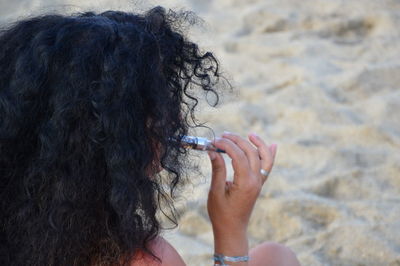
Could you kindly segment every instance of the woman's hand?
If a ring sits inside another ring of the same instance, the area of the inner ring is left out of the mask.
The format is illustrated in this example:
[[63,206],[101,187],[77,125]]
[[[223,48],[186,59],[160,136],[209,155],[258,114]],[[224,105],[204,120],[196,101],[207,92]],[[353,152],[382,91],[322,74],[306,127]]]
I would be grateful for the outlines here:
[[226,181],[227,176],[225,163],[221,154],[216,152],[209,152],[212,166],[212,179],[209,193],[207,206],[209,215],[213,228],[215,244],[215,252],[230,256],[240,256],[248,253],[247,233],[247,228],[252,210],[263,185],[267,178],[259,172],[263,169],[271,172],[277,148],[276,143],[268,146],[261,138],[254,134],[249,135],[250,142],[235,134],[231,133],[225,133],[222,138],[218,138],[212,143],[218,148],[225,150],[228,155],[232,160],[232,166],[234,171],[233,182]]

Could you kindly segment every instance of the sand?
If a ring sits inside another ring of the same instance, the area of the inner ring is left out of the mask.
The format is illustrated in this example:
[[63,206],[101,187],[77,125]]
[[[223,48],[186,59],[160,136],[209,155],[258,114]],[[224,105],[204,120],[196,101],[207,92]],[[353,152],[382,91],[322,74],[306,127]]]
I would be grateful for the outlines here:
[[[202,103],[198,118],[214,129],[217,136],[227,129],[245,136],[250,132],[255,131],[268,142],[279,144],[275,167],[263,189],[252,216],[249,228],[250,245],[253,246],[264,241],[272,241],[286,244],[296,253],[302,265],[400,265],[400,29],[400,2],[392,0],[359,1],[289,0],[244,0],[194,1],[158,1],[163,6],[193,10],[205,20],[205,28],[192,29],[192,38],[216,54],[225,73],[235,87],[235,94],[224,94],[221,104],[216,110]],[[213,238],[206,210],[206,197],[209,183],[210,167],[207,156],[198,152],[194,158],[199,161],[204,176],[193,176],[193,185],[188,186],[179,202],[179,209],[182,214],[178,229],[162,233],[179,251],[188,265],[211,265],[211,255],[213,251]],[[134,2],[144,8],[157,2],[125,1],[88,1],[81,5],[78,1],[51,1],[53,8],[62,3],[96,9],[131,9]],[[1,3],[1,20],[24,14],[29,10],[47,10],[45,1],[20,1],[16,3]],[[197,134],[207,134],[198,130]]]

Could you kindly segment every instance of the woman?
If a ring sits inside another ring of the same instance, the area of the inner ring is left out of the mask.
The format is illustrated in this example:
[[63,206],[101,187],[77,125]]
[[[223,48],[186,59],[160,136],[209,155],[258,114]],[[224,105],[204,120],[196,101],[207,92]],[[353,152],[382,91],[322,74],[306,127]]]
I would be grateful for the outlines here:
[[[1,236],[0,265],[185,265],[174,248],[159,235],[160,224],[156,217],[157,211],[165,212],[161,206],[169,206],[173,213],[172,199],[176,188],[184,182],[184,171],[189,165],[186,151],[175,139],[179,140],[188,133],[189,128],[199,126],[193,114],[198,101],[195,89],[218,96],[215,86],[220,78],[217,60],[211,52],[202,53],[196,44],[188,41],[180,30],[182,23],[193,14],[185,12],[177,13],[156,7],[142,15],[116,11],[79,13],[69,16],[57,14],[43,15],[18,21],[1,30],[0,37],[0,176]],[[215,141],[215,146],[225,150],[231,158],[235,173],[233,183],[226,182],[226,171],[222,155],[211,151],[212,181],[208,201],[208,208],[215,238],[215,253],[227,256],[239,256],[245,261],[249,251],[246,230],[251,211],[267,174],[261,174],[260,169],[271,171],[277,146],[268,146],[257,136],[250,136],[250,142],[234,134],[227,134]],[[250,251],[250,261],[231,262],[234,265],[299,265],[291,250],[277,244],[265,243]],[[217,258],[216,264],[226,263]]]

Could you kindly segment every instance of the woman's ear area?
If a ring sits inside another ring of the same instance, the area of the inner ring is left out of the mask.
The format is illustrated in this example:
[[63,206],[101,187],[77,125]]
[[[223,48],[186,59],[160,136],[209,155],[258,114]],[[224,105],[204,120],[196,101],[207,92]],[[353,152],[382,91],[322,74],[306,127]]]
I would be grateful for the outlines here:
[[156,145],[156,144],[152,146],[154,151],[155,156],[154,157],[152,161],[148,166],[147,170],[147,174],[151,177],[157,174],[163,170],[163,168],[161,165],[160,159],[161,153],[160,149],[158,147],[161,145]]
[[[163,148],[161,144],[156,140],[148,136],[145,136],[149,138],[150,147],[151,151],[148,151],[153,153],[153,156],[152,161],[148,167],[147,172],[149,176],[152,176],[162,171],[163,169],[160,162],[162,154],[162,150]],[[148,121],[147,126],[149,126],[151,122],[149,122]]]

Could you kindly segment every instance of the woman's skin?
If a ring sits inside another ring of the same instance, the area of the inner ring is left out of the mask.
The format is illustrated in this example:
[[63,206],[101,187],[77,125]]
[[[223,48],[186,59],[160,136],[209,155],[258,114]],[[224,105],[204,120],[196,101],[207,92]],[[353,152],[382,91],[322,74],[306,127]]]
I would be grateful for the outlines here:
[[[289,266],[296,266],[300,265],[294,253],[288,248],[277,243],[265,242],[249,250],[247,234],[247,229],[252,210],[267,177],[260,174],[260,168],[271,172],[277,149],[277,144],[268,145],[258,136],[253,133],[248,136],[249,141],[236,134],[225,132],[221,138],[217,138],[213,143],[218,148],[223,149],[232,160],[232,166],[234,171],[233,182],[226,181],[227,175],[225,162],[221,154],[216,152],[208,152],[212,168],[212,177],[207,204],[208,213],[212,224],[214,239],[214,252],[228,256],[243,256],[249,254],[250,262],[225,262],[229,265],[242,266],[246,265],[255,266],[278,266],[282,265]],[[186,265],[176,250],[164,239],[160,237],[151,243],[151,247],[155,254],[163,260],[161,264],[150,257],[141,253],[137,255],[135,262],[131,265],[156,265],[181,266]]]

